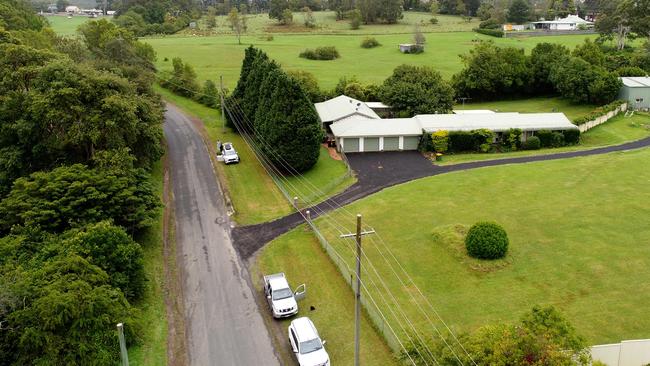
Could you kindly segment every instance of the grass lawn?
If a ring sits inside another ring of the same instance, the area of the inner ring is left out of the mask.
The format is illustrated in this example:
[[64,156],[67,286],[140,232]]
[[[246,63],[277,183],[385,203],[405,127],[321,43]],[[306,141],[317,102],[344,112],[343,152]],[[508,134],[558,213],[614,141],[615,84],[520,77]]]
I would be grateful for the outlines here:
[[[571,48],[582,42],[586,36],[557,36],[514,39],[500,39],[471,32],[439,33],[426,34],[427,48],[424,53],[416,55],[403,54],[399,52],[397,44],[411,41],[411,34],[381,34],[374,37],[383,45],[373,49],[362,49],[359,44],[366,37],[361,29],[358,34],[338,35],[299,34],[275,34],[273,41],[266,41],[264,37],[256,35],[249,35],[242,37],[242,45],[238,45],[234,36],[175,36],[143,39],[153,46],[158,55],[156,66],[161,70],[172,70],[172,58],[179,57],[194,66],[199,80],[211,79],[218,80],[220,75],[224,75],[224,82],[232,91],[238,79],[245,48],[251,44],[264,50],[286,70],[303,70],[313,73],[318,80],[322,88],[333,88],[340,77],[356,75],[363,83],[380,84],[391,74],[394,68],[402,64],[427,65],[433,67],[442,73],[445,78],[449,78],[463,67],[459,56],[473,48],[475,39],[492,40],[498,44],[520,47],[530,51],[538,42],[548,42],[561,43]],[[317,61],[298,58],[299,53],[307,48],[313,48],[320,46],[336,46],[342,58],[331,61]],[[383,26],[389,30],[392,26]]]
[[[262,274],[285,272],[292,285],[296,286],[303,283],[307,284],[307,297],[300,302],[300,316],[310,316],[323,339],[327,340],[326,348],[334,365],[353,365],[354,347],[354,295],[316,239],[303,225],[266,246],[260,254],[252,275],[253,278],[261,278]],[[397,365],[388,347],[364,316],[361,331],[361,363],[368,365]],[[285,333],[291,319],[281,321]],[[261,284],[256,280],[257,291],[261,291]],[[309,310],[312,305],[316,310]]]
[[472,161],[500,159],[513,157],[548,154],[595,148],[604,146],[621,144],[627,142],[641,139],[646,137],[650,137],[650,114],[636,113],[631,117],[626,117],[622,114],[601,125],[594,128],[581,135],[581,142],[579,145],[560,148],[543,149],[534,151],[518,151],[514,152],[489,154],[471,153],[450,154],[445,156],[441,165],[453,164]]
[[[145,293],[142,299],[134,305],[140,310],[141,320],[143,325],[142,344],[129,349],[129,360],[131,365],[144,366],[148,365],[152,366],[165,365],[167,361],[167,325],[166,310],[164,300],[164,271],[163,267],[164,259],[163,253],[162,222],[163,218],[161,214],[155,225],[148,229],[140,240],[144,251],[144,264],[147,281]],[[163,193],[163,173],[162,162],[155,164],[150,180],[161,198]]]
[[[74,16],[71,18],[67,18],[67,16],[59,15],[49,15],[45,16],[54,32],[59,35],[66,36],[71,36],[75,35],[78,27],[79,26],[91,20],[98,20],[102,18],[89,18],[88,16],[78,15]],[[109,21],[112,20],[112,17],[106,17]]]
[[[241,137],[227,128],[222,134],[222,121],[219,111],[204,106],[191,100],[176,95],[156,85],[156,91],[161,94],[164,98],[178,106],[190,115],[203,121],[210,139],[215,144],[217,140],[233,142],[241,159],[239,164],[231,165],[217,164],[217,168],[221,176],[225,178],[225,186],[233,202],[235,210],[234,220],[241,225],[253,224],[269,221],[289,214],[293,210],[286,199]],[[321,155],[316,165],[300,179],[293,177],[288,177],[286,187],[292,196],[299,196],[301,204],[307,202],[316,203],[327,197],[343,190],[354,182],[354,178],[347,176],[347,170],[344,163],[330,158],[325,149],[321,149]],[[318,188],[324,194],[316,194],[314,186]]]
[[[373,227],[384,240],[424,294],[453,329],[460,331],[470,330],[488,323],[514,321],[535,304],[556,305],[593,345],[648,337],[650,319],[647,315],[647,305],[650,301],[650,282],[643,280],[650,277],[650,208],[649,171],[650,149],[529,164],[486,168],[431,177],[390,188],[348,206],[349,213],[362,213],[367,224]],[[457,226],[465,228],[481,220],[496,221],[505,227],[510,239],[509,255],[505,263],[486,270],[458,255],[457,238],[449,234]],[[399,283],[376,249],[381,246],[371,234],[365,241],[365,252],[398,299],[396,305],[408,312],[423,332],[430,332],[427,323],[416,312],[414,303],[407,295],[415,290]],[[319,218],[317,223],[351,267],[354,255],[349,242],[338,240],[339,232],[352,230],[354,220],[339,210],[331,215],[338,223]],[[283,257],[287,262],[309,250],[306,242],[293,243],[294,234],[280,239],[269,248],[284,246],[288,248]],[[372,270],[365,269],[366,278],[373,278]],[[292,266],[277,266],[285,270],[293,270]]]

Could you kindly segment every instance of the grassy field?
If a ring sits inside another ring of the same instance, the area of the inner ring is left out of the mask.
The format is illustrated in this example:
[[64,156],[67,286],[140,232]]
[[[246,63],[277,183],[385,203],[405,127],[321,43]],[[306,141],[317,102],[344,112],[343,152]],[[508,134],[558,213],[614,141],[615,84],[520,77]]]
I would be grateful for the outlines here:
[[[260,223],[279,218],[292,212],[291,206],[240,135],[234,133],[228,128],[222,129],[222,121],[219,112],[188,99],[176,95],[160,87],[156,87],[156,91],[161,94],[164,98],[178,106],[190,115],[203,121],[210,139],[215,144],[217,140],[233,142],[241,159],[239,164],[231,165],[217,164],[217,168],[221,176],[225,178],[225,187],[232,199],[235,210],[234,220],[241,225]],[[283,183],[291,196],[298,196],[301,204],[310,203],[314,204],[329,196],[339,192],[354,183],[355,179],[348,174],[346,166],[343,162],[332,159],[323,147],[318,163],[300,178],[289,175]]]
[[[164,272],[163,267],[164,259],[162,246],[163,240],[162,235],[163,227],[162,222],[163,218],[161,214],[155,225],[148,229],[140,241],[144,251],[144,264],[147,281],[147,286],[142,300],[135,304],[140,311],[142,323],[143,323],[142,344],[129,349],[129,360],[131,365],[142,366],[148,365],[152,366],[165,365],[167,360],[167,328],[166,311],[164,301]],[[151,180],[159,196],[162,197],[163,187],[163,172],[162,163],[158,162],[153,170]]]
[[[488,323],[513,321],[535,304],[556,305],[593,345],[626,339],[647,338],[650,320],[646,315],[650,294],[650,283],[641,279],[650,277],[650,226],[646,223],[650,213],[649,169],[650,149],[635,151],[538,163],[487,168],[432,177],[387,189],[346,208],[351,213],[362,213],[367,224],[375,228],[381,237],[439,313],[457,331],[470,330]],[[482,220],[496,221],[505,227],[510,238],[510,254],[503,265],[482,268],[467,260],[462,250],[462,236],[456,232]],[[408,298],[415,292],[411,286],[404,287],[394,276],[377,248],[386,248],[370,235],[364,243],[365,252],[399,300],[390,306],[404,308],[424,333],[428,324],[413,306],[423,301]],[[338,240],[339,232],[353,229],[353,221],[338,210],[328,218],[318,218],[318,224],[351,267],[354,256],[349,243]],[[370,290],[376,295],[386,296],[386,291]],[[288,245],[282,237],[274,246]],[[371,270],[365,269],[366,278],[373,276]],[[297,255],[293,250],[286,258]]]
[[[322,338],[327,340],[326,348],[334,365],[352,365],[354,353],[354,295],[348,285],[342,278],[312,234],[302,226],[266,246],[260,254],[253,273],[253,278],[259,278],[263,274],[285,272],[293,285],[307,283],[307,296],[299,305],[301,310],[299,316],[309,316],[315,324]],[[361,331],[361,363],[367,365],[397,365],[388,347],[378,335],[364,316]],[[291,319],[282,321],[282,328],[286,329]],[[309,311],[312,306],[315,310]]]
[[553,148],[530,151],[521,151],[493,154],[467,153],[453,154],[445,155],[441,164],[444,165],[473,161],[499,159],[523,156],[549,154],[588,149],[612,145],[616,145],[631,141],[638,140],[646,137],[650,137],[650,114],[637,113],[631,117],[627,117],[620,115],[603,124],[592,129],[581,135],[581,141],[579,145],[571,146],[560,148]]
[[[159,38],[148,38],[144,40],[153,46],[159,56],[156,65],[160,70],[170,70],[172,66],[171,60],[175,57],[180,57],[194,66],[199,80],[211,79],[218,80],[220,75],[224,75],[224,82],[231,90],[237,82],[245,48],[251,44],[264,50],[286,70],[304,70],[313,73],[318,80],[322,88],[331,89],[342,76],[357,76],[362,82],[379,84],[390,75],[395,67],[404,64],[424,65],[431,66],[442,73],[444,77],[449,78],[463,67],[459,55],[466,53],[473,47],[475,40],[490,39],[501,45],[517,46],[530,51],[538,42],[548,42],[561,43],[572,48],[584,40],[586,36],[569,36],[539,37],[519,39],[499,39],[470,32],[458,32],[454,33],[426,33],[427,48],[424,53],[416,55],[401,54],[396,45],[411,41],[411,34],[385,34],[374,36],[383,45],[373,49],[364,49],[359,46],[366,35],[328,35],[306,34],[274,35],[273,41],[266,41],[264,37],[250,35],[242,37],[242,45],[238,45],[234,36],[175,36]],[[342,58],[331,61],[320,61],[308,60],[298,57],[299,53],[305,49],[320,46],[336,46]]]
[[535,97],[535,98],[475,103],[467,103],[464,105],[456,105],[454,109],[462,110],[467,109],[487,109],[499,112],[543,113],[558,112],[562,112],[571,120],[586,115],[597,107],[593,105],[576,105],[567,100],[556,97]]
[[[52,29],[58,34],[64,36],[72,36],[76,34],[77,27],[86,22],[90,20],[97,20],[101,18],[90,18],[86,16],[80,15],[73,16],[72,18],[67,18],[67,16],[59,15],[49,15],[45,17],[48,21]],[[112,19],[112,17],[107,17],[108,20]]]

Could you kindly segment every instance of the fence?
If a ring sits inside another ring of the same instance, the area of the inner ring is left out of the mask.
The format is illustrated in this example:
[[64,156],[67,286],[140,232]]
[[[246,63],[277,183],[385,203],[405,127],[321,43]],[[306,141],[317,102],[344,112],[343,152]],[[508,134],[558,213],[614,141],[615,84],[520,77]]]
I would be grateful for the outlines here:
[[610,119],[616,116],[620,113],[627,111],[628,103],[622,103],[619,107],[612,111],[593,120],[580,125],[578,127],[581,133],[584,133],[592,128],[597,126],[606,122]]
[[591,354],[594,361],[599,361],[604,363],[608,366],[641,366],[650,364],[650,339],[646,339],[644,340],[633,340],[623,341],[617,344],[613,344],[599,345],[591,347]]

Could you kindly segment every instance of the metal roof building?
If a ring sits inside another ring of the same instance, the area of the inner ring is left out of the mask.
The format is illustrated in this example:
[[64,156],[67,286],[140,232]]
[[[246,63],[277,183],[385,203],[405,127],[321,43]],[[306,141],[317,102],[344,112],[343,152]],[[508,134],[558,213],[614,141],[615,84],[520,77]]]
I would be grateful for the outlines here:
[[627,100],[631,109],[641,109],[645,110],[650,109],[650,77],[622,77],[621,80],[623,84],[619,94],[619,99]]
[[380,118],[373,109],[369,107],[363,102],[353,98],[342,95],[335,98],[319,103],[314,104],[317,112],[320,118],[324,128],[326,128],[331,124],[352,117],[361,117],[373,119],[378,119]]

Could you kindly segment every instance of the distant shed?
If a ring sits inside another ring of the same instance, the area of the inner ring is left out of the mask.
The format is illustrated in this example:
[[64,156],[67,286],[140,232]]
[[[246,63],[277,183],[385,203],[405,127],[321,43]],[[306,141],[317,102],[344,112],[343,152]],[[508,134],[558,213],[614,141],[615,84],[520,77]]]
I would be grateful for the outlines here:
[[619,94],[619,99],[628,101],[629,105],[629,108],[639,110],[639,109],[644,110],[650,109],[650,77],[622,77],[621,80],[623,84]]

